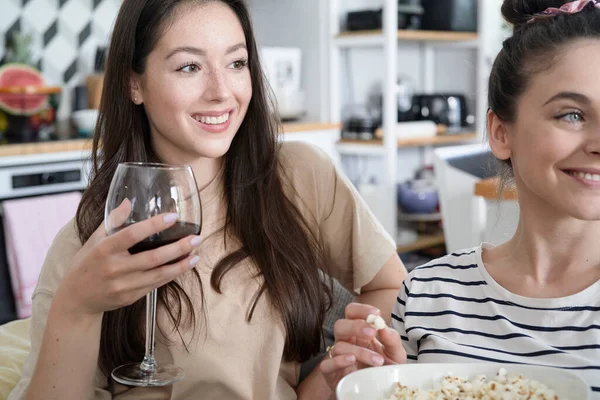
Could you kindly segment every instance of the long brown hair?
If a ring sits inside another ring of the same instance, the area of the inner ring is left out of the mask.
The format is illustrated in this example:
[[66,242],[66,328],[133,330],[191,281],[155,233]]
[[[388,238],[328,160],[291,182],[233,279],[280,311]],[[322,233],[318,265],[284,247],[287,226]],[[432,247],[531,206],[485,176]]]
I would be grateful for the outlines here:
[[[122,5],[115,23],[107,61],[99,117],[93,142],[91,182],[82,199],[76,217],[80,239],[84,243],[102,222],[104,205],[112,177],[119,163],[127,161],[161,161],[152,148],[149,123],[143,106],[135,106],[130,99],[130,72],[143,73],[147,57],[174,16],[175,9],[181,4],[221,1],[235,12],[244,31],[248,52],[253,94],[245,117],[225,158],[224,184],[227,215],[224,231],[240,240],[241,248],[227,255],[215,266],[210,282],[213,289],[219,293],[222,278],[243,260],[249,258],[255,263],[263,283],[248,310],[247,317],[249,321],[259,298],[266,294],[274,309],[278,311],[286,327],[286,341],[283,356],[285,360],[305,361],[321,349],[322,329],[325,313],[331,301],[330,287],[320,271],[325,268],[323,251],[316,232],[312,232],[307,221],[284,190],[285,182],[278,156],[279,148],[277,138],[280,128],[278,121],[273,117],[269,94],[266,88],[249,14],[243,0],[125,0]],[[105,374],[109,374],[113,367],[128,362],[139,362],[144,353],[143,320],[145,298],[129,306],[103,314],[99,364]],[[164,308],[180,337],[183,326],[196,328],[196,321],[190,296],[174,281],[159,289],[158,305]],[[194,270],[195,276],[202,288],[199,274]]]

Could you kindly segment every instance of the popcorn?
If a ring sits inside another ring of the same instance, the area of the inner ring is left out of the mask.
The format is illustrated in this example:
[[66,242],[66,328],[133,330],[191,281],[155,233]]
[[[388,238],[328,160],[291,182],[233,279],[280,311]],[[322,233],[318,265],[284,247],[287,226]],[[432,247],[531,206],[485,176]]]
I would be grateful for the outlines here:
[[537,381],[526,379],[521,376],[509,376],[505,368],[501,368],[496,377],[490,380],[484,375],[480,375],[471,380],[463,377],[449,376],[444,377],[438,388],[428,390],[408,387],[397,382],[393,395],[385,400],[474,400],[478,399],[493,400],[525,400],[529,399],[542,400],[567,400],[558,398],[554,391]]
[[373,314],[367,315],[366,322],[378,331],[384,329],[386,326],[385,320],[381,317],[377,315]]

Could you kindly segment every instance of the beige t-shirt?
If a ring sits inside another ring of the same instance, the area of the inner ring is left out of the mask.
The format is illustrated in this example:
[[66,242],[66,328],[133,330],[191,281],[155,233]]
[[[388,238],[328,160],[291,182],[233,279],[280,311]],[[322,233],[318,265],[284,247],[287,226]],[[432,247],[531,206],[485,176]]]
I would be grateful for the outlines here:
[[[185,379],[171,386],[162,388],[129,388],[115,384],[107,385],[105,376],[98,369],[96,384],[96,399],[107,399],[111,398],[178,399],[295,399],[300,365],[296,362],[284,362],[282,358],[285,340],[285,329],[281,319],[273,310],[266,296],[262,296],[251,321],[247,322],[247,312],[261,281],[253,276],[254,267],[250,260],[246,260],[227,274],[222,282],[222,294],[216,293],[210,286],[210,274],[217,261],[234,249],[235,243],[228,241],[228,248],[224,248],[222,229],[225,213],[222,177],[220,173],[212,183],[201,192],[204,217],[202,235],[206,238],[197,251],[200,260],[197,267],[203,282],[206,303],[207,325],[193,336],[188,332],[183,331],[185,343],[191,342],[187,352],[176,334],[169,338],[176,344],[168,347],[163,344],[165,338],[157,333],[156,355],[158,363],[173,363],[185,370]],[[315,147],[299,142],[285,142],[280,153],[284,174],[295,190],[291,196],[325,246],[330,273],[348,289],[357,291],[369,282],[395,251],[394,242],[374,217],[346,177],[338,173],[328,157]],[[9,398],[11,400],[23,398],[35,366],[51,301],[75,253],[82,247],[75,230],[75,225],[72,221],[60,232],[48,253],[37,287],[33,295],[32,350],[24,366],[21,380]],[[179,278],[194,302],[200,305],[200,293],[191,272]],[[168,328],[164,313],[159,310],[158,319]],[[202,318],[199,314],[196,322],[201,323]],[[173,334],[167,329],[167,335]]]

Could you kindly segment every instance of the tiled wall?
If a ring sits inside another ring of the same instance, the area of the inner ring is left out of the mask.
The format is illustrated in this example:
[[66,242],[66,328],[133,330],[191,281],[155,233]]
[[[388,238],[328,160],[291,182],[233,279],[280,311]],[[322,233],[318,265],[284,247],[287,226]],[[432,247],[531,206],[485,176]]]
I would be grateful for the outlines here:
[[0,0],[0,60],[4,58],[6,41],[10,34],[15,30],[32,34],[32,60],[41,70],[48,84],[64,84],[71,86],[83,82],[86,76],[93,72],[97,46],[106,46],[121,0]]

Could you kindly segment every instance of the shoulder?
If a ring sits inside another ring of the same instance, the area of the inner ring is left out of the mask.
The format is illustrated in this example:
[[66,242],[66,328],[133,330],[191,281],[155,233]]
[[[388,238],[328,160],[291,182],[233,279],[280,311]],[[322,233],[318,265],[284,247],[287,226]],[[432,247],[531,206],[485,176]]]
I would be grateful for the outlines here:
[[455,252],[431,261],[415,268],[408,274],[405,283],[407,287],[421,283],[425,283],[432,287],[434,283],[446,283],[456,281],[471,281],[475,278],[480,277],[479,271],[478,252],[479,247],[474,247]]
[[308,208],[309,212],[320,220],[326,211],[332,207],[333,198],[337,192],[338,173],[334,164],[326,153],[314,145],[298,141],[282,142],[279,152],[279,167],[286,193],[292,198],[296,198],[303,206]]
[[280,144],[279,159],[282,166],[287,169],[311,171],[318,171],[323,170],[323,168],[333,169],[334,167],[333,163],[329,156],[322,150],[314,145],[305,142],[297,141],[287,141]]
[[72,219],[58,232],[47,253],[40,275],[36,289],[36,291],[43,291],[51,293],[55,292],[72,262],[73,256],[82,248],[82,244],[79,238],[77,226],[75,219]]

